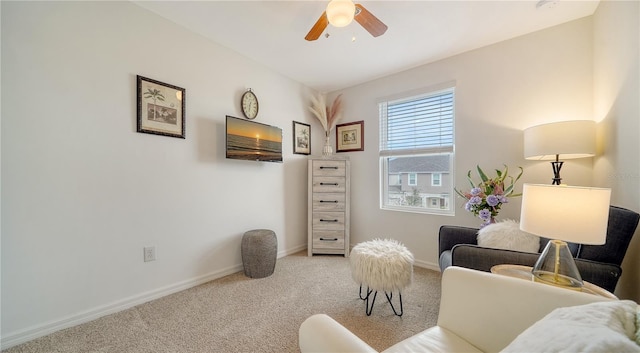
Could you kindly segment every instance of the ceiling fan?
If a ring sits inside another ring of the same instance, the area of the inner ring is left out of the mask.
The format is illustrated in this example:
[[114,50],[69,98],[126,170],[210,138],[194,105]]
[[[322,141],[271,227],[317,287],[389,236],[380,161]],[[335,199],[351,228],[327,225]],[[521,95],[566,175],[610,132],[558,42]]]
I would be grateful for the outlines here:
[[381,21],[367,10],[360,4],[355,4],[350,0],[331,0],[326,9],[305,37],[306,41],[313,41],[319,38],[326,28],[329,23],[336,27],[343,27],[349,24],[354,19],[366,30],[373,36],[377,37],[385,33],[388,27]]

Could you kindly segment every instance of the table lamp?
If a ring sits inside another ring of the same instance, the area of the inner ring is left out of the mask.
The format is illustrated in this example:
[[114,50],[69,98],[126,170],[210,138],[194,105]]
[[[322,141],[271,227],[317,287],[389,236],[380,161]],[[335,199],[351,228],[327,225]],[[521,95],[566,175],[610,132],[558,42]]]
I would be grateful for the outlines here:
[[534,281],[577,290],[581,289],[583,282],[566,242],[595,245],[603,245],[606,241],[611,189],[557,185],[524,184],[523,189],[520,225],[521,230],[543,237],[554,239],[549,241],[532,269],[532,273]]
[[590,157],[596,156],[595,137],[596,125],[595,121],[579,120],[574,121],[565,121],[534,126],[524,130],[524,157],[528,160],[556,160],[551,162],[554,173],[553,185],[561,185],[560,169],[563,163],[560,159],[570,159]]

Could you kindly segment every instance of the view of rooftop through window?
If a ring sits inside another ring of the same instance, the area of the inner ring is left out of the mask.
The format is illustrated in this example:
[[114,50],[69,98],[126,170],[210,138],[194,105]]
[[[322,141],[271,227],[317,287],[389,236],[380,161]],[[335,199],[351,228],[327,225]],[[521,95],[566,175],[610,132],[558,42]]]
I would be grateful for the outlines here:
[[379,105],[381,130],[380,151],[382,180],[381,197],[381,208],[430,213],[453,213],[453,201],[452,162],[454,139],[454,88],[393,101],[383,102]]

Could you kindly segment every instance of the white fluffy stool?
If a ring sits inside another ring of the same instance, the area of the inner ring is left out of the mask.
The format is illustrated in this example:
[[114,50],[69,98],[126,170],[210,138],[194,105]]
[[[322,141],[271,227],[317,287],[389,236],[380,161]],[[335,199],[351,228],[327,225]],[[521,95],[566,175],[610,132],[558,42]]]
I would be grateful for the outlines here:
[[[355,282],[360,284],[360,299],[365,300],[366,306],[366,314],[371,315],[378,291],[384,291],[388,301],[394,313],[398,316],[402,316],[403,311],[402,304],[402,291],[412,283],[414,258],[412,253],[400,242],[390,239],[376,239],[360,243],[354,246],[350,254],[350,260],[352,276]],[[392,302],[393,292],[399,292],[400,313],[397,312]],[[363,297],[361,288],[367,285],[367,294]],[[369,301],[372,293],[374,297]]]

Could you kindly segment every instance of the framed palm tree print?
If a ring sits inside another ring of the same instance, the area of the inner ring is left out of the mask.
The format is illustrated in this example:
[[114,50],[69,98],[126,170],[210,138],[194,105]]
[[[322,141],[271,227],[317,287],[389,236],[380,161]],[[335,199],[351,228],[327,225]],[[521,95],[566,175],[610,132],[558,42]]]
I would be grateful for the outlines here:
[[161,135],[180,138],[185,138],[185,89],[138,75],[137,76],[137,132]]
[[293,120],[293,153],[298,154],[311,155],[311,142],[310,125],[294,121]]

